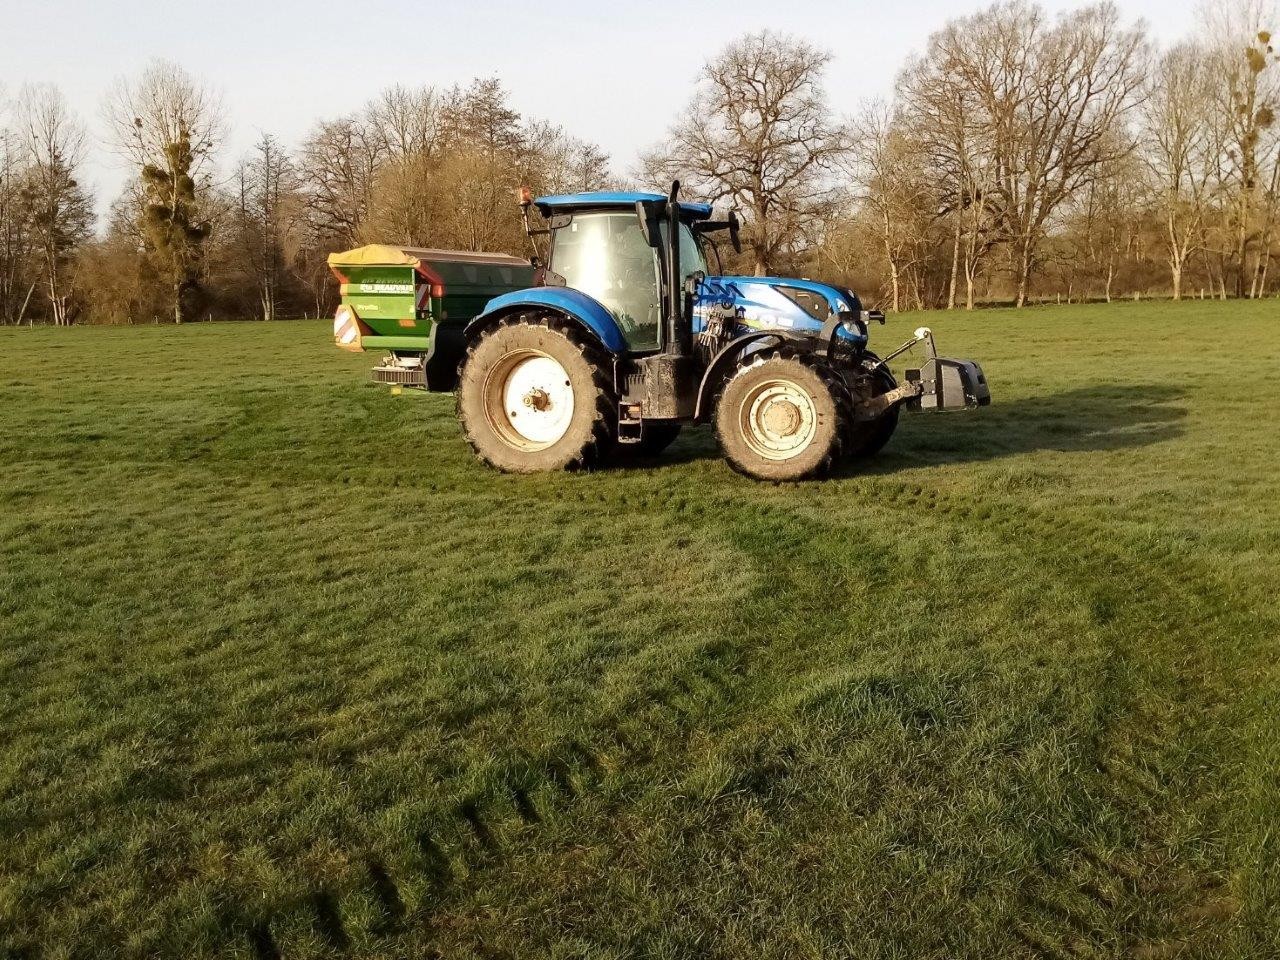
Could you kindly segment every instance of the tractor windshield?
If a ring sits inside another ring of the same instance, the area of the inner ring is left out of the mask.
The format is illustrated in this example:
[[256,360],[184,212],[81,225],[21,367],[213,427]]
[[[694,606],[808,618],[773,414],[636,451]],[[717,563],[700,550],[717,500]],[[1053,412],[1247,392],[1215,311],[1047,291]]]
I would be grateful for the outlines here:
[[577,213],[567,225],[555,227],[549,268],[564,278],[567,286],[587,294],[602,303],[615,317],[631,349],[639,351],[658,349],[661,320],[659,277],[655,252],[646,241],[636,214],[631,211]]

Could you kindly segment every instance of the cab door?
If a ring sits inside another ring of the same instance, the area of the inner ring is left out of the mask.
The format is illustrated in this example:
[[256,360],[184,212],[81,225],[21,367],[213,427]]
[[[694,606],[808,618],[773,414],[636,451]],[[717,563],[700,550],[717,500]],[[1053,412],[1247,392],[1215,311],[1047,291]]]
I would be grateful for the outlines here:
[[658,254],[646,241],[637,216],[633,211],[599,211],[574,214],[569,222],[554,226],[549,268],[563,279],[567,287],[581,291],[599,301],[615,318],[631,350],[637,353],[659,349],[662,323]]

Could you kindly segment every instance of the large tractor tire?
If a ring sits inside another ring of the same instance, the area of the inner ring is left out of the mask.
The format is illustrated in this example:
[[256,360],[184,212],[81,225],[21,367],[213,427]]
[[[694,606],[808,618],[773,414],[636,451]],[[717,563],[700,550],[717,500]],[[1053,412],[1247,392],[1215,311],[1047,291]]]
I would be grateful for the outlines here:
[[457,412],[467,438],[475,453],[488,464],[504,472],[529,473],[591,467],[613,446],[617,414],[608,355],[570,323],[558,317],[525,314],[506,319],[480,336],[469,348],[462,367],[457,393]]
[[757,354],[738,368],[721,393],[715,416],[717,438],[730,465],[739,472],[757,479],[776,481],[795,481],[823,474],[838,460],[852,421],[852,398],[842,379],[823,362],[803,355],[774,352]]
[[[900,407],[896,405],[876,419],[868,421],[855,421],[852,425],[845,454],[851,458],[864,459],[875,455],[887,444],[894,433],[899,419]],[[868,354],[869,362],[876,365],[872,373],[871,397],[877,397],[897,388],[898,384],[890,371],[873,355]]]

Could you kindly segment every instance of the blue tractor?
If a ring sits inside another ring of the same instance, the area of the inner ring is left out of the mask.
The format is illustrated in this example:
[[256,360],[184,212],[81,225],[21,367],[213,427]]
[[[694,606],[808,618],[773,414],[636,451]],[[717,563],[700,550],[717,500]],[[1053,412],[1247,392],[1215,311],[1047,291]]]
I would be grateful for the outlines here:
[[[820,475],[842,459],[869,457],[889,442],[902,407],[939,410],[987,405],[991,399],[981,368],[973,362],[938,357],[927,328],[883,360],[867,349],[869,323],[885,320],[847,289],[800,279],[718,275],[719,254],[709,235],[723,230],[738,250],[738,218],[714,219],[709,204],[679,201],[677,181],[668,194],[597,192],[521,200],[530,237],[549,236],[547,263],[535,258],[535,286],[496,297],[466,326],[459,341],[425,365],[449,374],[426,378],[430,389],[457,389],[457,412],[470,444],[482,460],[503,471],[523,473],[589,466],[617,453],[657,454],[688,424],[712,423],[724,454],[735,470],[762,480],[789,481]],[[899,384],[886,362],[922,342],[926,359]],[[543,215],[545,229],[531,228],[529,206]]]

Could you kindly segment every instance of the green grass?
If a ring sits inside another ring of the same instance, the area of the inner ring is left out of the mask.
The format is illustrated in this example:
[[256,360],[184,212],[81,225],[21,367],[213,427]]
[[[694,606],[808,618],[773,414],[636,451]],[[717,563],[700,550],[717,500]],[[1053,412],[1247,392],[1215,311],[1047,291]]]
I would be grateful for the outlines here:
[[[326,322],[0,332],[0,957],[742,957],[1267,957],[1280,955],[1280,612],[1280,377],[1280,311],[1274,303],[1062,307],[929,318],[945,351],[983,361],[997,404],[977,414],[910,417],[872,468],[794,487],[752,483],[727,469],[704,430],[686,436],[660,461],[586,475],[498,476],[471,458],[445,396],[391,395],[364,383],[372,359],[333,351]],[[872,339],[898,343],[921,317],[899,317]]]

